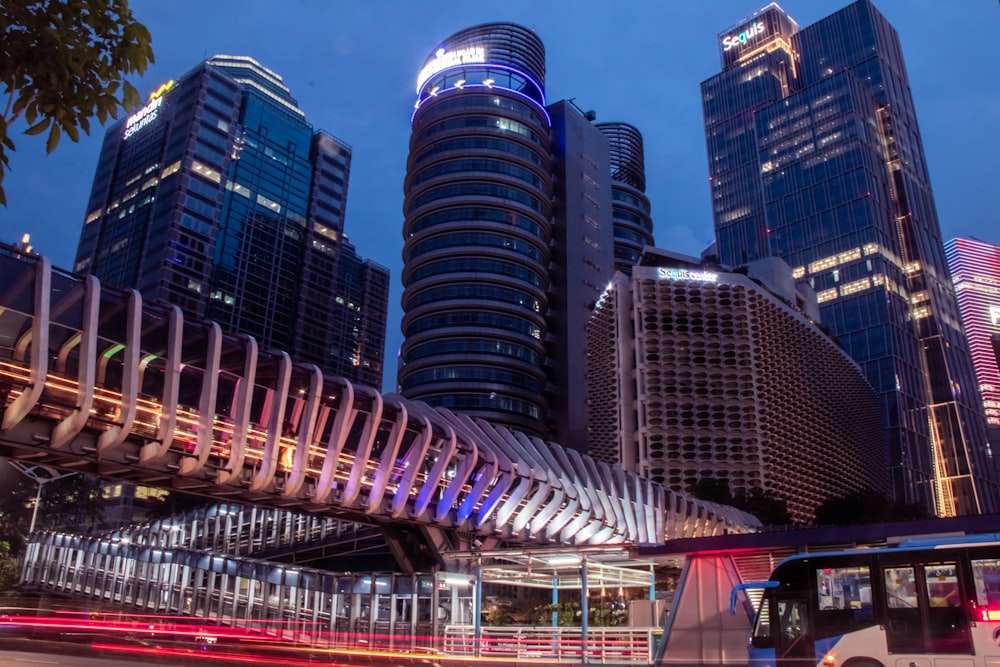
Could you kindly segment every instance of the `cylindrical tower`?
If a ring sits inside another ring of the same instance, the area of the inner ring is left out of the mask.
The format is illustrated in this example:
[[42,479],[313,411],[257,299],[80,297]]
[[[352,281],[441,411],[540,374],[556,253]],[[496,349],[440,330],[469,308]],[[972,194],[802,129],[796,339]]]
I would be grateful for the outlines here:
[[645,246],[654,244],[649,201],[645,194],[645,175],[643,139],[639,130],[630,124],[609,122],[595,124],[609,141],[612,178],[613,222],[615,269],[630,276]]
[[446,39],[428,58],[419,75],[405,184],[402,325],[405,340],[400,351],[399,384],[403,396],[475,416],[544,438],[546,417],[544,353],[553,190],[549,121],[544,104],[544,46],[532,31],[510,23],[492,23],[469,28]]

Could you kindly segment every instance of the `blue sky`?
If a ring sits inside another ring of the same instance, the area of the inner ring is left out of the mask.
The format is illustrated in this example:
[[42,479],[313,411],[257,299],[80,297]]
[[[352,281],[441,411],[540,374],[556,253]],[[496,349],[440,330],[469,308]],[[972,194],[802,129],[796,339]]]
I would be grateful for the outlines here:
[[[712,237],[712,228],[699,83],[720,70],[717,35],[767,3],[756,0],[507,0],[501,3],[430,0],[210,0],[132,0],[133,13],[151,30],[156,62],[136,84],[143,96],[215,53],[250,55],[282,76],[312,125],[329,131],[354,147],[345,230],[362,255],[392,270],[384,389],[394,388],[399,334],[403,183],[416,76],[424,59],[451,33],[487,21],[513,21],[535,30],[547,47],[547,100],[573,98],[580,108],[596,111],[598,121],[623,121],[635,125],[645,137],[647,180],[657,246],[697,255]],[[1000,15],[996,0],[873,0],[900,34],[934,189],[944,239],[967,235],[1000,244],[997,165],[1000,154],[1000,52],[996,41]],[[46,157],[41,139],[14,135],[17,148],[4,183],[9,207],[0,209],[0,239],[12,242],[28,231],[37,250],[62,267],[71,268],[104,130],[97,129],[77,145],[65,138],[53,154]],[[786,0],[778,3],[803,27],[848,4],[842,0]]]

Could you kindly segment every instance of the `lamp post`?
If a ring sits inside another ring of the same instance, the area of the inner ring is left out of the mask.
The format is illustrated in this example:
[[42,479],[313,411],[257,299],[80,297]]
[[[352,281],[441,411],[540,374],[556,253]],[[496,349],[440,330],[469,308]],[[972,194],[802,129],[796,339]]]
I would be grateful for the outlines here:
[[37,484],[37,489],[28,534],[33,533],[35,529],[43,488],[46,483],[54,481],[77,474],[76,472],[71,472],[65,473],[50,467],[37,464],[30,464],[19,461],[10,460],[9,463],[13,468],[33,480]]

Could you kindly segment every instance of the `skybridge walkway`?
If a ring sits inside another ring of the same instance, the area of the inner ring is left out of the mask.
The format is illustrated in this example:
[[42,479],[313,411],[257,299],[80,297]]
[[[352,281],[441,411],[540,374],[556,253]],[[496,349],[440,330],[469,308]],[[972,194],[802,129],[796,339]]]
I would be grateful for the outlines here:
[[215,322],[188,320],[174,305],[145,303],[137,291],[102,288],[95,276],[79,277],[52,267],[47,259],[3,247],[0,256],[0,456],[240,502],[294,510],[377,525],[404,524],[440,528],[495,544],[615,545],[660,543],[668,539],[743,532],[758,522],[736,509],[694,499],[581,453],[450,412],[322,374],[314,365],[294,363],[284,351],[259,349],[253,337],[222,332]]

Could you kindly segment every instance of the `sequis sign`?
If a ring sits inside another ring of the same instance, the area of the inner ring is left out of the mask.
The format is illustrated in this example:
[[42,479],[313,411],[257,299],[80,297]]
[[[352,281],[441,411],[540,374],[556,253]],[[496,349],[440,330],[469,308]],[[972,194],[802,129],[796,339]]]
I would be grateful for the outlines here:
[[685,269],[679,269],[658,267],[658,278],[672,281],[685,280],[714,283],[718,281],[718,274],[707,271],[696,271]]
[[746,27],[739,34],[727,35],[722,42],[724,51],[728,51],[735,47],[739,47],[746,44],[749,40],[757,36],[765,34],[765,25],[762,21],[758,21]]

